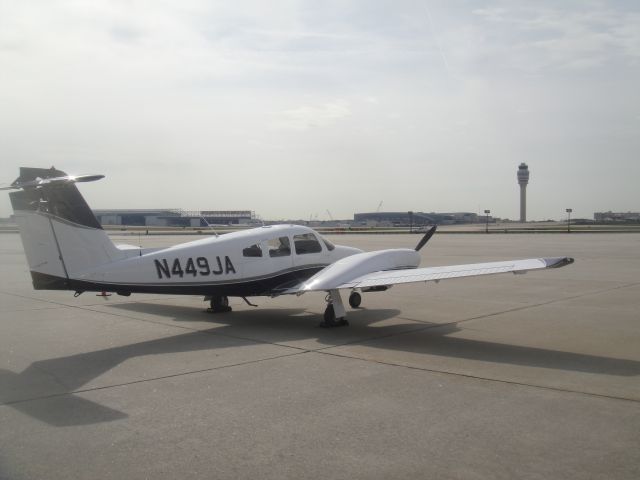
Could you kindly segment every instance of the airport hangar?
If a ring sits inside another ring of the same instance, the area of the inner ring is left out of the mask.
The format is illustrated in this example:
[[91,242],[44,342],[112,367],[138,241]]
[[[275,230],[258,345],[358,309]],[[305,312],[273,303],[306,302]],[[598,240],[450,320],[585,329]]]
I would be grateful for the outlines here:
[[216,211],[212,210],[196,211],[189,211],[181,209],[112,209],[108,210],[101,209],[93,211],[101,225],[151,226],[156,227],[205,227],[209,225],[249,225],[256,222],[255,212],[248,210],[230,210]]
[[441,213],[429,212],[429,213],[413,211],[404,211],[400,212],[378,212],[358,213],[354,214],[354,223],[365,225],[387,225],[391,226],[396,225],[411,225],[418,226],[440,224],[448,224],[477,223],[484,220],[474,213],[466,212]]
[[[261,223],[253,210],[214,210],[190,211],[174,208],[166,209],[95,209],[94,213],[101,225],[145,226],[156,227],[205,227],[209,224],[214,225],[253,225]],[[405,211],[401,212],[380,212],[354,213],[353,223],[357,225],[378,226],[414,225],[419,226],[438,224],[456,224],[477,223],[485,220],[474,213],[466,212],[440,213],[430,212],[431,213]]]

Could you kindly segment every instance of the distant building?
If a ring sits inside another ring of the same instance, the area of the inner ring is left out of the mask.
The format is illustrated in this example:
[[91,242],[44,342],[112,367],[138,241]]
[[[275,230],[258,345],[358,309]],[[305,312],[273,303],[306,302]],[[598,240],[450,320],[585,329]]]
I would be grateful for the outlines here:
[[408,225],[412,224],[415,226],[441,224],[476,223],[479,221],[477,214],[468,212],[440,213],[431,212],[431,213],[403,211],[405,212],[378,212],[358,213],[354,214],[354,223],[359,224],[375,226],[387,226]]
[[182,212],[178,209],[113,209],[109,210],[93,210],[94,214],[101,225],[149,226],[171,226],[175,224],[183,226]]
[[94,213],[101,225],[145,226],[160,227],[204,227],[208,224],[217,225],[231,225],[252,223],[255,219],[255,213],[251,211],[186,211],[179,209],[117,209],[113,210],[94,210]]
[[237,224],[248,224],[255,220],[255,212],[241,210],[235,211],[203,211],[199,212],[201,217],[202,217],[210,224],[222,224],[226,225]]
[[594,213],[594,219],[596,222],[607,223],[640,223],[640,212],[615,212],[609,211],[607,212],[598,212]]

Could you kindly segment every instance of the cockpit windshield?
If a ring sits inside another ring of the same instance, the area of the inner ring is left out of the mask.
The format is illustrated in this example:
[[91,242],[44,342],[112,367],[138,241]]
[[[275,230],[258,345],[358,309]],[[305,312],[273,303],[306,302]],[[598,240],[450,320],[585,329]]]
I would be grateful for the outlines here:
[[321,235],[318,235],[322,241],[325,245],[328,250],[328,251],[332,251],[335,249],[335,245],[333,244]]

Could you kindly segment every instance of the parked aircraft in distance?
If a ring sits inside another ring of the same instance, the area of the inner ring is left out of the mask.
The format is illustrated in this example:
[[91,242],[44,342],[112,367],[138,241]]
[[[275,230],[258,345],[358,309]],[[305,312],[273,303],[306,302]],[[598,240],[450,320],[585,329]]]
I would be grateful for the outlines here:
[[361,305],[361,292],[383,291],[397,284],[436,281],[455,278],[563,267],[574,262],[570,257],[539,258],[460,265],[420,268],[420,250],[434,234],[436,227],[431,227],[414,249],[390,249],[366,252],[351,247],[335,245],[309,227],[296,225],[265,226],[192,241],[167,248],[145,248],[114,244],[99,223],[74,183],[101,180],[102,175],[70,176],[60,170],[22,167],[19,178],[4,190],[12,189],[10,196],[35,289],[74,291],[76,296],[87,291],[108,291],[127,296],[133,293],[204,295],[214,313],[229,312],[228,297],[242,297],[260,296],[299,295],[313,291],[327,291],[327,305],[322,326],[346,325],[345,310],[340,291],[349,290],[349,305],[355,309]]

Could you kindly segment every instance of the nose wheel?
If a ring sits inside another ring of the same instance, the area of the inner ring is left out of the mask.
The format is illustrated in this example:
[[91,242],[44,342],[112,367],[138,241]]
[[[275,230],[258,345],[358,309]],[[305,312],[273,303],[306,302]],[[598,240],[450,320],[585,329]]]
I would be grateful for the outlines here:
[[360,307],[362,301],[362,297],[361,294],[356,291],[352,291],[350,295],[348,300],[351,307],[355,309]]

